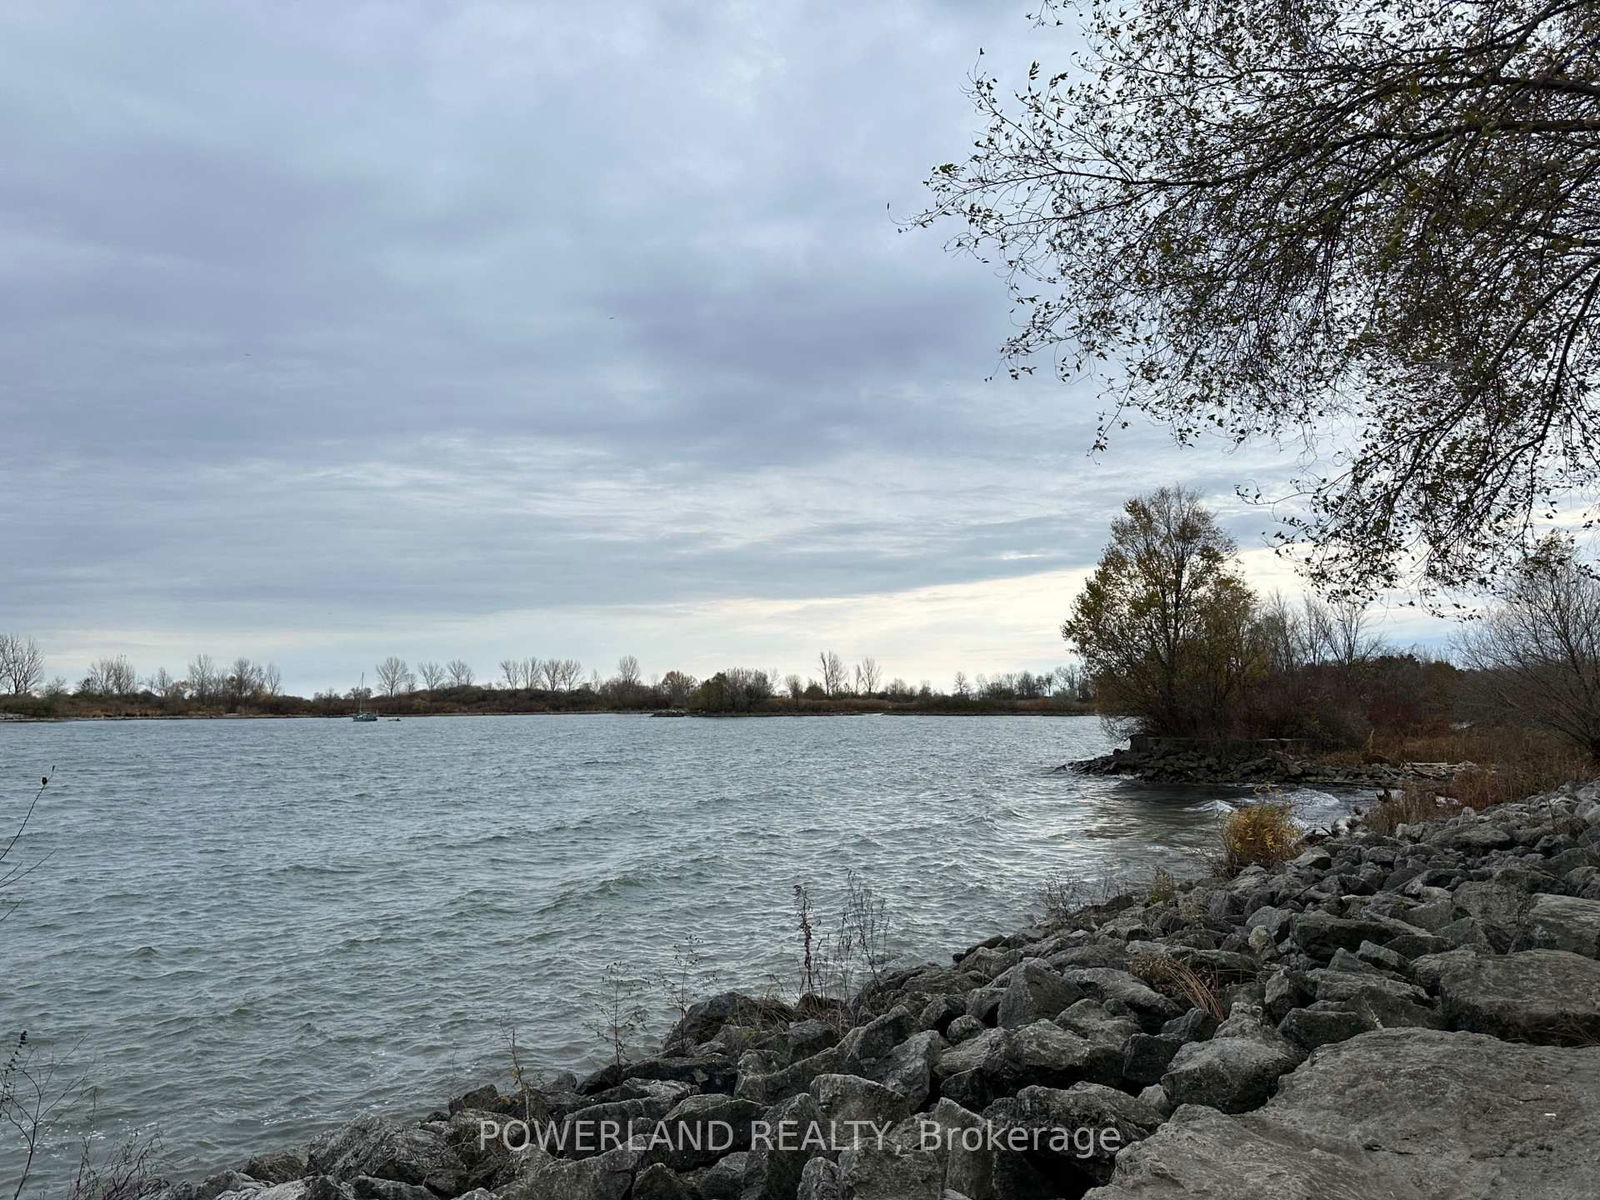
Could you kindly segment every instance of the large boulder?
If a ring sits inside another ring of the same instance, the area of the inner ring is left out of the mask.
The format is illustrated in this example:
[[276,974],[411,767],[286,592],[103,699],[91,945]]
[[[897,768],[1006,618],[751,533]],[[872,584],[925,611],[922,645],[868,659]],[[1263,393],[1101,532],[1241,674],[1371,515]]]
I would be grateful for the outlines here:
[[311,1145],[307,1154],[308,1172],[346,1181],[362,1175],[425,1186],[443,1195],[456,1195],[463,1189],[467,1167],[449,1145],[443,1132],[428,1125],[402,1124],[376,1114],[369,1114],[320,1136]]
[[1050,1021],[1039,1021],[1015,1030],[991,1030],[942,1054],[935,1069],[941,1081],[941,1094],[972,1110],[980,1110],[997,1097],[1013,1094],[1020,1088],[1032,1084],[1064,1088],[1078,1082],[1094,1082],[1115,1085],[1120,1078],[1122,1056],[1120,1046],[1092,1040],[1064,1031]]
[[1069,1185],[1087,1180],[1104,1183],[1109,1178],[1116,1155],[1122,1148],[1150,1135],[1162,1123],[1162,1114],[1141,1100],[1103,1085],[1083,1083],[1064,1090],[1035,1086],[1022,1088],[1016,1096],[999,1099],[982,1113],[1004,1146],[1011,1137],[1021,1135],[1015,1149],[1047,1167],[1048,1173]]
[[1036,960],[1028,960],[1008,972],[1004,992],[997,1009],[997,1024],[1005,1028],[1016,1028],[1038,1020],[1052,1018],[1084,996],[1082,990]]
[[1413,964],[1413,975],[1437,991],[1444,1017],[1456,1028],[1517,1041],[1581,1045],[1600,1041],[1600,961],[1561,950],[1529,950],[1506,955],[1474,955],[1458,952],[1422,957]]
[[1592,958],[1600,957],[1600,901],[1571,896],[1539,894],[1533,900],[1526,917],[1529,938],[1535,947],[1569,951]]
[[1180,1109],[1156,1133],[1120,1154],[1110,1186],[1087,1193],[1092,1200],[1175,1200],[1207,1196],[1244,1200],[1333,1197],[1462,1200],[1539,1197],[1579,1199],[1593,1194],[1593,1180],[1600,1177],[1600,1127],[1592,1118],[1600,1108],[1600,1049],[1575,1050],[1510,1044],[1486,1036],[1416,1029],[1377,1030],[1322,1049],[1284,1081],[1279,1093],[1262,1109],[1236,1117],[1196,1105]]
[[1174,1105],[1195,1104],[1210,1106],[1225,1112],[1243,1112],[1260,1106],[1271,1094],[1281,1076],[1299,1064],[1296,1052],[1255,1037],[1217,1037],[1207,1041],[1186,1044],[1178,1051],[1161,1080],[1161,1086]]

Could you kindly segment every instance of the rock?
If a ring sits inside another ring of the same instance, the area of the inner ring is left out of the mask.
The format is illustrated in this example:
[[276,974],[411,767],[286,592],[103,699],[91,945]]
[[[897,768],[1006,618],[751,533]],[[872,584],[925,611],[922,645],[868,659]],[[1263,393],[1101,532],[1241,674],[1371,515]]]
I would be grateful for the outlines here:
[[1183,1045],[1160,1081],[1162,1088],[1175,1104],[1202,1104],[1227,1112],[1242,1112],[1259,1106],[1272,1094],[1279,1077],[1297,1065],[1296,1056],[1255,1038],[1230,1037]]
[[1203,1009],[1193,1008],[1163,1025],[1160,1035],[1182,1042],[1206,1040],[1215,1032],[1218,1022],[1215,1016]]
[[643,1093],[627,1099],[618,1099],[586,1106],[568,1113],[561,1125],[562,1145],[568,1147],[568,1153],[591,1154],[604,1151],[612,1130],[638,1131],[647,1129],[673,1109],[689,1093],[689,1085],[676,1082],[651,1080],[629,1090]]
[[303,1153],[294,1149],[285,1149],[254,1156],[244,1165],[244,1175],[271,1185],[281,1184],[298,1179],[307,1173],[307,1165]]
[[1143,1087],[1159,1082],[1178,1050],[1184,1043],[1176,1038],[1138,1033],[1128,1038],[1123,1046],[1122,1076],[1127,1083]]
[[638,1175],[628,1195],[628,1200],[694,1200],[694,1194],[675,1173],[663,1164],[658,1163],[650,1166]]
[[1050,1163],[1059,1188],[1063,1172],[1070,1179],[1078,1174],[1100,1183],[1110,1177],[1113,1162],[1120,1149],[1148,1136],[1162,1123],[1162,1114],[1142,1101],[1115,1089],[1093,1084],[1078,1084],[1066,1090],[1035,1086],[1025,1087],[1014,1097],[998,1100],[984,1111],[983,1118],[999,1131],[1019,1130],[1031,1136],[1020,1140],[1030,1157]]
[[845,1193],[840,1170],[837,1164],[827,1158],[818,1156],[807,1161],[802,1171],[796,1194],[796,1200],[843,1200]]
[[771,1108],[765,1116],[771,1136],[754,1142],[746,1160],[740,1195],[742,1200],[793,1200],[806,1161],[825,1149],[826,1133],[820,1109],[810,1093],[801,1093]]
[[1490,850],[1508,848],[1514,844],[1514,838],[1501,826],[1496,823],[1484,821],[1460,828],[1445,828],[1441,837],[1437,839],[1439,845],[1476,855],[1480,855]]
[[965,1014],[965,998],[947,993],[929,1000],[918,1015],[917,1024],[919,1028],[944,1033],[951,1023]]
[[787,1005],[774,1000],[754,997],[735,991],[728,991],[692,1005],[664,1039],[664,1047],[693,1046],[710,1040],[727,1024],[784,1027],[796,1016]]
[[1415,976],[1437,989],[1443,1015],[1455,1028],[1519,1041],[1565,1045],[1586,1045],[1600,1040],[1600,962],[1563,950],[1528,950],[1501,956],[1473,956],[1455,953],[1424,957],[1412,965]]
[[1378,1030],[1323,1049],[1285,1080],[1278,1094],[1261,1110],[1236,1117],[1198,1106],[1180,1110],[1151,1136],[1119,1155],[1111,1185],[1087,1194],[1093,1200],[1160,1200],[1210,1196],[1239,1200],[1418,1197],[1487,1200],[1491,1197],[1587,1197],[1600,1173],[1600,1129],[1591,1118],[1600,1108],[1600,1050],[1564,1050],[1509,1044],[1478,1035],[1421,1030]]
[[232,1193],[243,1193],[263,1190],[268,1186],[266,1182],[245,1172],[225,1170],[205,1177],[194,1189],[191,1195],[194,1200],[214,1200],[218,1197]]
[[350,1180],[363,1175],[421,1185],[441,1194],[455,1195],[462,1191],[466,1172],[465,1164],[446,1142],[443,1134],[427,1126],[403,1125],[372,1113],[313,1140],[307,1155],[308,1171],[338,1180]]
[[896,1046],[884,1058],[861,1064],[862,1074],[906,1096],[911,1111],[922,1107],[931,1092],[934,1066],[947,1044],[944,1038],[935,1031],[923,1031],[914,1034]]
[[661,1129],[664,1145],[651,1148],[647,1153],[648,1159],[661,1162],[675,1171],[682,1172],[710,1164],[732,1153],[746,1150],[750,1147],[752,1124],[764,1118],[765,1109],[757,1103],[724,1094],[698,1094],[685,1097],[662,1118]]
[[1147,1030],[1154,1031],[1183,1011],[1175,1002],[1152,989],[1145,982],[1129,972],[1112,968],[1077,968],[1064,973],[1064,977],[1084,994],[1111,1008],[1113,1002],[1132,1014]]
[[[1521,889],[1494,882],[1466,882],[1455,890],[1453,897],[1458,912],[1472,918],[1494,951],[1504,953],[1515,945],[1522,930],[1531,901],[1529,895]],[[1446,925],[1440,932],[1445,935]]]
[[952,1044],[963,1042],[982,1033],[986,1028],[982,1022],[975,1017],[967,1015],[962,1015],[953,1020],[945,1030],[945,1035],[948,1041]]
[[1025,961],[1011,971],[997,1011],[997,1024],[1004,1028],[1014,1028],[1053,1017],[1082,997],[1083,991],[1037,961]]
[[742,1190],[745,1170],[749,1156],[747,1152],[737,1152],[724,1157],[698,1175],[695,1181],[703,1200],[737,1200]]
[[1534,897],[1526,916],[1529,937],[1534,947],[1568,951],[1592,958],[1600,957],[1600,901],[1569,896],[1540,894]]
[[625,1200],[640,1169],[639,1155],[628,1147],[619,1147],[594,1156],[577,1159],[553,1158],[544,1163],[518,1187],[518,1200]]
[[891,1127],[910,1115],[913,1108],[905,1095],[887,1086],[856,1076],[836,1074],[819,1075],[811,1084],[810,1093],[816,1101],[824,1123],[837,1132],[837,1136],[848,1141],[858,1134],[867,1135],[871,1133],[865,1127],[868,1123],[879,1129]]
[[355,1200],[434,1200],[433,1193],[423,1186],[367,1176],[357,1176],[349,1185]]
[[1293,939],[1307,955],[1326,961],[1339,947],[1354,952],[1365,941],[1373,941],[1381,944],[1398,931],[1394,923],[1367,918],[1351,919],[1335,917],[1318,910],[1295,915],[1291,923]]
[[1359,1013],[1331,1006],[1292,1009],[1279,1024],[1278,1030],[1286,1038],[1308,1052],[1326,1044],[1343,1041],[1376,1027],[1372,1019]]

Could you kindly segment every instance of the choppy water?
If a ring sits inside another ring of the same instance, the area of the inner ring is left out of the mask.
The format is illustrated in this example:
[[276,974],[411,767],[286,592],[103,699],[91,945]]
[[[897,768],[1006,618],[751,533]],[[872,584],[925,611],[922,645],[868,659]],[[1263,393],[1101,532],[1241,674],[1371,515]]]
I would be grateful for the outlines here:
[[[600,1045],[588,1031],[601,966],[623,958],[639,976],[670,965],[674,941],[698,933],[730,984],[793,976],[791,884],[808,880],[825,914],[851,868],[888,900],[895,950],[930,957],[1022,922],[1048,875],[1140,874],[1208,845],[1224,793],[1049,773],[1055,764],[1109,748],[1095,718],[892,718],[665,720],[636,716],[426,718],[363,725],[343,720],[145,722],[0,725],[0,827],[7,837],[38,776],[54,763],[57,772],[15,856],[49,860],[23,882],[22,904],[0,928],[0,1026],[68,1051],[99,1085],[98,1125],[110,1134],[159,1130],[165,1167],[191,1173],[233,1164],[255,1151],[299,1141],[368,1107],[424,1112],[455,1090],[505,1073],[511,1024],[531,1066],[598,1063]],[[15,1177],[17,1160],[0,1149],[0,1179]],[[59,1159],[40,1178],[60,1180]]]

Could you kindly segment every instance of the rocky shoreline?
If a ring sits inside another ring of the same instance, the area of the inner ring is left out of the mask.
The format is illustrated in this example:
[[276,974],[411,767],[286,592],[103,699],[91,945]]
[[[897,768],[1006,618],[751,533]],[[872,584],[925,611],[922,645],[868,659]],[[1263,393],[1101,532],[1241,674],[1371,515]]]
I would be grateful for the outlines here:
[[298,1149],[263,1155],[200,1182],[166,1185],[162,1200],[1008,1200],[1049,1197],[1518,1197],[1587,1197],[1600,1173],[1600,784],[1381,834],[1361,827],[1322,839],[1283,867],[1178,884],[1158,894],[1129,894],[886,976],[860,993],[851,1021],[827,1003],[795,1007],[731,992],[694,1004],[653,1057],[508,1093],[486,1084],[415,1123],[367,1115]]
[[1276,785],[1380,789],[1402,787],[1408,784],[1445,781],[1474,764],[1370,761],[1360,764],[1336,764],[1295,753],[1269,741],[1218,746],[1191,742],[1187,739],[1135,738],[1132,745],[1096,757],[1063,764],[1055,770],[1097,775],[1137,777],[1153,782],[1243,786]]

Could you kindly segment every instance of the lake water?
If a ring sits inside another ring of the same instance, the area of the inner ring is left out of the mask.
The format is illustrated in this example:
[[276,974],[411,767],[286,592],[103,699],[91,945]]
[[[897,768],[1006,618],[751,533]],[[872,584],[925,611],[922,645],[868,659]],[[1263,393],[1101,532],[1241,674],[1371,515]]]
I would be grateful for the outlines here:
[[[254,1152],[301,1141],[370,1107],[419,1114],[468,1086],[505,1075],[512,1024],[527,1066],[597,1066],[605,1053],[589,1029],[599,972],[617,959],[640,977],[671,965],[673,943],[698,934],[728,985],[795,979],[791,886],[807,880],[826,921],[850,868],[886,899],[896,953],[932,958],[1025,921],[1047,877],[1143,876],[1208,847],[1225,794],[1050,772],[1060,762],[1105,751],[1112,744],[1097,718],[866,717],[709,720],[598,716],[412,719],[363,725],[341,720],[0,724],[0,836],[9,836],[41,773],[56,770],[15,860],[47,859],[16,892],[23,903],[0,927],[0,1026],[67,1053],[99,1086],[97,1125],[110,1136],[158,1131],[163,1167],[192,1174],[235,1164]],[[17,1159],[0,1149],[0,1179],[15,1178]],[[60,1149],[39,1178],[60,1179]]]

